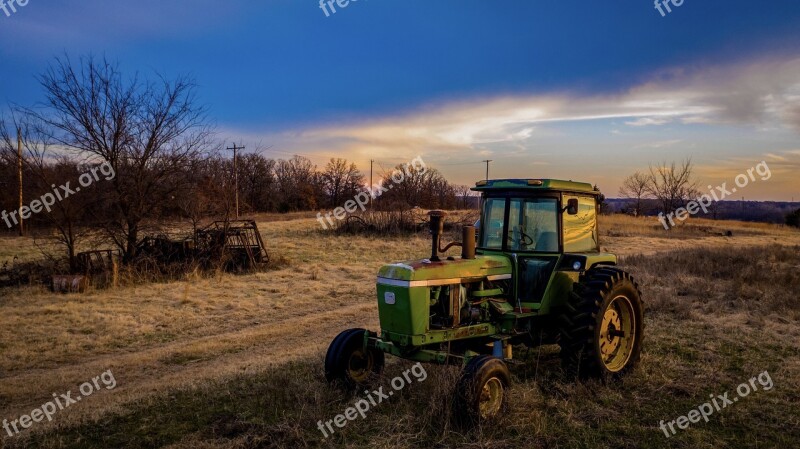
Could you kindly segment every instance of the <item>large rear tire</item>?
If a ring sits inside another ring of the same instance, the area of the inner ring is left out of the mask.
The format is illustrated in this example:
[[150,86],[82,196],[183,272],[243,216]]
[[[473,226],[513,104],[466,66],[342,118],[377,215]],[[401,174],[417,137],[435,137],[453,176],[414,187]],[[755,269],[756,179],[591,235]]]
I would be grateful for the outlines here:
[[567,303],[565,313],[561,316],[560,343],[563,366],[569,375],[584,378],[594,377],[604,379],[621,377],[635,367],[639,360],[642,347],[644,324],[644,309],[638,285],[628,273],[616,267],[600,267],[591,269],[584,274],[574,288]]
[[383,352],[377,349],[364,347],[364,338],[367,331],[363,329],[350,329],[341,333],[333,340],[328,349],[325,360],[325,372],[326,380],[330,383],[338,383],[348,389],[355,389],[367,385],[373,375],[380,375],[383,370],[385,362],[385,357]]

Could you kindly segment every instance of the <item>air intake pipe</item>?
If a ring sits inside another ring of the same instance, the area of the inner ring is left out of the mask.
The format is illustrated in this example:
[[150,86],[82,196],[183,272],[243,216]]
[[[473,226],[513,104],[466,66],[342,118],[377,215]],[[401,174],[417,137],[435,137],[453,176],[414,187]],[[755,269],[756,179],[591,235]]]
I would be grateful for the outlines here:
[[461,259],[475,259],[476,253],[476,227],[469,225],[465,225],[462,229],[462,245],[461,243],[462,251]]
[[475,226],[464,226],[462,229],[462,242],[453,242],[441,249],[441,237],[444,231],[444,220],[447,215],[445,211],[437,210],[429,211],[430,232],[432,236],[432,247],[430,260],[434,262],[442,261],[438,254],[445,252],[454,246],[460,246],[462,249],[461,259],[475,259]]

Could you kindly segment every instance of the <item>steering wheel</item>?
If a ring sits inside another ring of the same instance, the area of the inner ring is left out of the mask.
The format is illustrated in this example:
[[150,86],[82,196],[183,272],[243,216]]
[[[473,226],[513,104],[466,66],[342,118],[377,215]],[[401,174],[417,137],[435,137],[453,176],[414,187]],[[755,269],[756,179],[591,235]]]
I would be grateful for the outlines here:
[[520,230],[521,235],[522,239],[521,240],[521,244],[524,246],[529,246],[534,245],[534,241],[532,237],[527,234],[523,231]]
[[[524,232],[521,227],[515,227],[510,231],[512,234],[512,239],[517,241],[520,246],[528,247],[534,244],[533,238]],[[520,238],[516,238],[518,233],[519,237]]]

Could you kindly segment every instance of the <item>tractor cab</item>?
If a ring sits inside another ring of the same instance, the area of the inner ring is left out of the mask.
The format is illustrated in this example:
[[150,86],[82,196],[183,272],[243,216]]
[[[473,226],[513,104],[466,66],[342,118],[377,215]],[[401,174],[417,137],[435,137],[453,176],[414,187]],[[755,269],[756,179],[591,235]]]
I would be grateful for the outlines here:
[[590,184],[555,180],[494,180],[478,182],[474,190],[482,193],[481,224],[478,239],[478,249],[486,252],[555,254],[565,252],[584,252],[599,251],[597,235],[597,205],[596,198],[599,193]]
[[559,283],[551,283],[557,268],[562,271],[584,271],[589,254],[594,260],[600,256],[598,240],[597,207],[596,199],[599,193],[591,184],[560,180],[521,179],[481,181],[472,189],[482,193],[480,226],[477,241],[477,253],[483,255],[506,255],[512,260],[516,278],[514,300],[520,309],[540,310],[548,285],[558,289]]

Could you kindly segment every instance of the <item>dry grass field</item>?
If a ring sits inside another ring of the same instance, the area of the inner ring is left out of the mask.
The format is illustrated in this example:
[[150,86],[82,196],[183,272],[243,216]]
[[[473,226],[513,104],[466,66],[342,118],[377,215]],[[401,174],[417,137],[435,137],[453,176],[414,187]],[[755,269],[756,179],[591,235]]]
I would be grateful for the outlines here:
[[[513,448],[677,447],[682,448],[797,447],[800,437],[800,231],[772,225],[694,220],[667,233],[654,218],[602,217],[601,247],[621,256],[621,264],[640,281],[647,309],[645,347],[640,368],[619,384],[575,383],[560,371],[556,348],[516,349],[522,363],[512,368],[515,384],[508,414],[497,427],[463,430],[450,424],[450,397],[458,369],[428,366],[428,379],[408,388],[325,440],[315,424],[341,413],[356,400],[326,386],[321,367],[325,349],[337,332],[352,327],[378,328],[374,281],[378,267],[387,262],[425,257],[430,247],[427,235],[389,238],[335,236],[321,233],[316,219],[301,215],[285,221],[263,216],[257,220],[272,257],[279,261],[270,271],[246,275],[190,275],[181,281],[142,285],[70,295],[53,294],[38,286],[0,290],[0,419],[14,419],[109,369],[118,386],[97,392],[14,438],[1,433],[0,448],[151,448],[352,447],[396,448],[437,447]],[[775,384],[771,391],[759,391],[667,439],[658,426],[660,420],[670,421],[707,401],[710,394],[720,395],[766,370]],[[0,263],[16,255],[29,261],[37,252],[30,239],[0,238]],[[386,381],[410,365],[406,361],[388,360]]]

